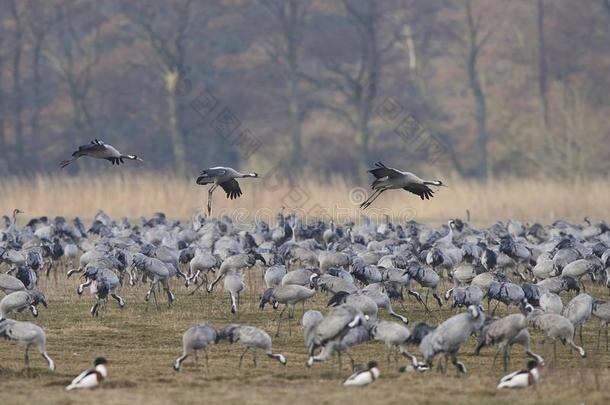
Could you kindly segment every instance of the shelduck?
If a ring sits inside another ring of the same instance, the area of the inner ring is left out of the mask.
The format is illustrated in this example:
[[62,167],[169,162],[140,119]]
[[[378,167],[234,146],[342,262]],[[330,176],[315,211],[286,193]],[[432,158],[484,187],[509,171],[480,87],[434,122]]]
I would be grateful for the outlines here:
[[363,386],[368,385],[375,381],[380,375],[380,370],[376,361],[369,362],[366,370],[357,372],[352,375],[344,382],[343,386]]
[[524,388],[534,384],[537,382],[540,376],[539,364],[536,361],[532,360],[527,363],[528,368],[516,371],[503,377],[497,387],[498,389],[507,388]]
[[84,371],[75,378],[66,388],[66,390],[81,389],[88,389],[97,387],[107,376],[107,369],[108,361],[103,357],[97,357],[94,362],[94,367]]

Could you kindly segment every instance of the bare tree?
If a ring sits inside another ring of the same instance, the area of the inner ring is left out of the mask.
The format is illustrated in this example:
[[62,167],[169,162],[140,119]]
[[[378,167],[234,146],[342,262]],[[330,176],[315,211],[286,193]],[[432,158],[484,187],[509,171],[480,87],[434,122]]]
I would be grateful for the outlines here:
[[[42,105],[42,93],[43,81],[41,75],[41,63],[43,59],[43,50],[45,38],[52,26],[52,22],[48,7],[34,0],[28,0],[26,16],[32,55],[31,69],[32,93],[32,110],[30,116],[30,126],[31,140],[36,139],[41,135],[40,126],[40,116]],[[36,148],[32,148],[33,159],[31,159],[33,169],[38,169],[39,160],[35,157],[37,152]]]
[[[5,105],[5,91],[3,81],[3,76],[5,60],[5,51],[4,47],[5,29],[3,22],[0,19],[0,150],[4,151],[5,159],[0,159],[0,173],[7,172],[9,164],[8,159],[9,154],[7,148],[6,142],[5,125],[6,108]],[[0,4],[1,8],[4,4]]]
[[[140,28],[145,39],[154,52],[161,66],[161,73],[164,81],[167,94],[168,116],[167,116],[173,150],[173,154],[176,171],[180,175],[186,175],[185,140],[179,105],[179,98],[180,86],[187,71],[186,48],[187,33],[189,26],[192,0],[175,1],[173,5],[176,15],[175,21],[172,21],[170,33],[163,33],[159,28],[159,21],[169,16],[160,14],[147,4],[145,9],[136,9],[126,10],[127,17]],[[204,20],[198,22],[204,24]]]
[[355,63],[340,61],[332,57],[323,59],[326,76],[321,79],[304,76],[308,81],[321,89],[329,89],[339,95],[344,101],[345,107],[339,107],[333,102],[318,100],[314,102],[319,107],[334,113],[348,123],[355,133],[355,142],[359,150],[358,169],[358,177],[365,182],[367,178],[367,169],[370,164],[369,150],[371,133],[371,123],[374,106],[380,81],[383,56],[392,48],[399,38],[398,32],[392,32],[389,39],[383,41],[381,33],[381,22],[383,15],[380,4],[374,0],[341,0],[347,20],[356,33],[357,54]]
[[290,122],[292,151],[291,156],[291,165],[299,173],[303,170],[304,158],[302,144],[302,125],[306,112],[302,105],[303,94],[300,90],[300,61],[306,17],[311,2],[307,0],[259,0],[269,11],[274,16],[277,27],[277,35],[271,42],[268,52],[273,63],[279,66],[282,72]]
[[546,50],[544,32],[544,0],[537,0],[537,23],[538,45],[538,89],[540,102],[541,106],[543,127],[545,132],[548,133],[549,127],[549,117],[547,91],[547,78],[546,55]]
[[13,95],[12,99],[14,128],[15,136],[15,157],[17,162],[23,161],[24,155],[24,140],[22,115],[23,111],[23,94],[21,73],[22,65],[23,37],[24,33],[22,19],[22,11],[18,7],[16,0],[9,0],[9,7],[14,26],[13,49],[13,56],[12,71],[13,85],[12,89]]
[[[50,62],[57,75],[67,88],[68,94],[72,105],[73,123],[76,130],[80,132],[86,132],[92,137],[97,137],[97,130],[94,117],[90,108],[94,69],[99,62],[100,28],[97,24],[88,28],[92,31],[85,33],[77,32],[75,27],[78,19],[78,12],[70,9],[70,3],[57,5],[54,25],[56,29],[53,44],[49,43],[43,49],[43,54]],[[92,2],[90,7],[95,7]]]
[[475,103],[475,118],[477,123],[478,133],[479,167],[479,176],[485,178],[489,176],[490,172],[489,156],[488,151],[489,135],[487,129],[487,114],[486,99],[477,68],[477,62],[481,50],[490,37],[492,31],[490,30],[481,35],[481,14],[474,18],[472,7],[471,0],[465,0],[465,8],[467,24],[467,44],[468,48],[467,61],[467,70],[469,82]]

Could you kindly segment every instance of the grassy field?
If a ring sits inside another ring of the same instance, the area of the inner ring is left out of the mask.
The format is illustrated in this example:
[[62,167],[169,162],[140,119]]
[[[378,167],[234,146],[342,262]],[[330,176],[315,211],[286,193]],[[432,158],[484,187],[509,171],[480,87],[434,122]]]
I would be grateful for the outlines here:
[[[559,344],[557,362],[553,361],[552,345],[533,348],[548,360],[540,384],[522,391],[496,391],[497,379],[504,374],[500,364],[491,369],[494,348],[484,349],[480,357],[472,356],[474,338],[462,349],[460,358],[470,370],[467,375],[458,377],[451,365],[446,376],[435,370],[420,374],[399,374],[395,363],[387,364],[384,346],[376,342],[355,348],[356,362],[364,364],[372,358],[380,362],[382,377],[373,385],[359,389],[345,389],[340,384],[350,373],[347,363],[340,372],[335,361],[316,365],[311,369],[305,368],[306,354],[300,326],[293,329],[293,335],[289,338],[286,324],[282,325],[281,336],[274,339],[274,350],[284,354],[289,361],[285,367],[259,353],[258,367],[254,368],[248,355],[241,370],[237,368],[240,348],[224,342],[210,349],[210,375],[206,376],[204,367],[196,368],[189,357],[178,374],[170,367],[181,352],[181,335],[189,326],[205,320],[218,328],[231,322],[255,325],[273,333],[275,315],[272,309],[259,310],[257,304],[262,285],[260,269],[254,269],[247,276],[248,289],[242,300],[242,313],[235,318],[230,314],[227,295],[220,289],[209,295],[204,292],[190,297],[182,284],[173,285],[178,302],[170,309],[164,304],[158,312],[152,305],[147,312],[143,298],[145,291],[144,286],[123,288],[121,294],[128,302],[122,311],[111,301],[101,319],[93,319],[88,312],[93,300],[89,295],[76,296],[77,279],[66,280],[60,273],[58,283],[42,278],[40,287],[47,294],[49,309],[42,308],[37,322],[47,331],[48,350],[58,367],[55,373],[49,372],[43,359],[33,350],[31,355],[32,369],[29,376],[23,370],[23,350],[12,343],[0,341],[0,405],[31,403],[52,404],[101,403],[109,404],[230,403],[267,404],[271,403],[314,404],[350,403],[355,404],[442,403],[558,403],[575,404],[608,403],[610,399],[610,356],[602,343],[602,351],[596,351],[598,321],[591,320],[585,327],[585,343],[589,357],[582,359]],[[77,373],[90,366],[91,359],[104,354],[111,362],[108,379],[100,389],[87,392],[65,392],[64,387]],[[426,315],[412,299],[406,306],[411,325],[420,320],[436,323],[451,315],[445,308]],[[522,368],[526,361],[520,348],[514,347],[512,368]],[[327,298],[319,293],[305,308],[323,309]],[[594,290],[594,295],[607,298],[607,290]],[[534,342],[541,336],[534,332]]]
[[[509,179],[483,183],[452,177],[444,180],[450,186],[441,188],[431,201],[423,201],[411,194],[395,191],[384,194],[364,214],[375,220],[384,220],[387,214],[394,222],[403,222],[411,219],[434,224],[444,223],[450,218],[466,218],[466,211],[470,211],[472,224],[488,225],[500,220],[513,219],[528,222],[552,223],[558,218],[580,224],[586,214],[593,220],[607,220],[610,216],[610,182],[606,179],[565,182],[545,180]],[[135,218],[161,211],[173,218],[188,218],[196,212],[201,212],[207,200],[207,188],[196,185],[193,179],[184,179],[155,173],[123,171],[117,174],[68,176],[39,176],[31,178],[0,178],[0,213],[10,213],[15,207],[25,211],[27,216],[56,215],[92,218],[100,207],[113,217],[125,217]],[[356,187],[338,178],[329,183],[321,183],[315,180],[299,180],[292,187],[270,176],[257,179],[245,179],[241,183],[244,194],[240,199],[229,201],[220,188],[214,195],[213,214],[217,216],[227,214],[237,221],[265,220],[271,223],[282,206],[289,212],[295,212],[306,219],[333,218],[339,222],[362,219],[363,213],[358,207],[368,192],[368,186]]]

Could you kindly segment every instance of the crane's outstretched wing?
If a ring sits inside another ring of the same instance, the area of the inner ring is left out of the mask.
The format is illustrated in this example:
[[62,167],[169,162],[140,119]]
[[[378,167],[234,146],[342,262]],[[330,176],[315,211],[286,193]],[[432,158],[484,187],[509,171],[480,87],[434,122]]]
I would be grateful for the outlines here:
[[226,170],[221,168],[210,168],[202,171],[196,181],[200,185],[204,185],[209,184],[215,182],[216,178],[225,174],[226,174]]
[[227,198],[231,199],[235,199],[242,195],[242,192],[238,183],[235,179],[231,179],[225,182],[219,184],[227,194]]
[[432,196],[433,198],[434,191],[427,186],[422,184],[418,184],[412,183],[407,186],[403,189],[419,196],[423,201],[425,199],[429,200]]
[[68,160],[64,160],[60,162],[60,167],[64,168],[72,163],[82,156],[86,156],[99,157],[93,155],[101,153],[107,150],[107,147],[104,142],[96,139],[89,144],[79,146],[77,150],[72,153],[72,159]]
[[89,144],[79,146],[77,151],[76,151],[71,155],[74,157],[80,152],[101,152],[105,150],[106,146],[103,141],[101,141],[96,139]]
[[375,165],[376,167],[368,171],[372,174],[378,179],[386,177],[390,178],[394,178],[399,177],[403,175],[401,172],[396,169],[387,167],[381,162],[377,162]]

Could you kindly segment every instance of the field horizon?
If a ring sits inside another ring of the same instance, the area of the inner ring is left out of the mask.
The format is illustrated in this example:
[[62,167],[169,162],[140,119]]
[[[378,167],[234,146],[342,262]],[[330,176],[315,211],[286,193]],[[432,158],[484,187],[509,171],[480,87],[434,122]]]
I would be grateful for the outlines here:
[[[450,186],[437,188],[433,199],[422,201],[415,195],[402,191],[385,192],[368,210],[360,210],[359,205],[369,194],[368,185],[355,185],[341,178],[337,178],[324,182],[311,178],[296,180],[291,184],[271,178],[241,180],[240,184],[244,194],[237,200],[228,200],[220,188],[214,193],[212,217],[227,215],[235,221],[247,223],[262,220],[273,222],[278,212],[295,213],[306,221],[332,218],[338,222],[365,220],[403,222],[410,220],[438,225],[452,218],[466,219],[469,213],[472,224],[488,226],[499,220],[505,221],[509,219],[530,223],[536,222],[547,224],[559,220],[581,223],[586,215],[594,222],[610,219],[610,183],[607,179],[563,181],[511,178],[482,182],[453,176],[445,181]],[[187,219],[198,213],[204,214],[208,188],[196,185],[194,180],[150,172],[127,172],[113,174],[49,175],[39,175],[32,177],[5,177],[0,180],[0,213],[9,215],[15,207],[25,211],[26,218],[40,215],[91,218],[101,209],[113,218],[149,216],[156,212],[163,212],[170,218]]]

